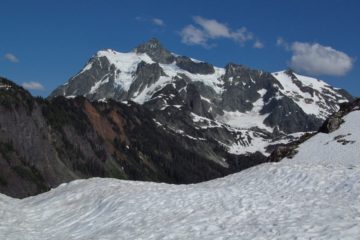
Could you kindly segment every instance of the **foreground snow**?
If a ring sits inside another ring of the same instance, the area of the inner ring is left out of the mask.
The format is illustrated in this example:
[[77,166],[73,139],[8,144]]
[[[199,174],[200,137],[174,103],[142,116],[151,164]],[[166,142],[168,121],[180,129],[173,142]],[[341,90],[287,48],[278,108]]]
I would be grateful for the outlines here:
[[[360,158],[359,154],[360,130],[357,123],[360,118],[360,110],[345,116],[345,122],[340,129],[328,135],[319,134],[299,148],[299,154],[293,159],[287,159],[279,163],[264,164],[224,178],[193,185],[172,185],[96,178],[87,180],[80,180],[65,184],[47,193],[22,200],[12,199],[0,194],[0,239],[357,239],[360,235]],[[346,135],[348,143],[343,146],[343,141],[338,142],[340,135]]]

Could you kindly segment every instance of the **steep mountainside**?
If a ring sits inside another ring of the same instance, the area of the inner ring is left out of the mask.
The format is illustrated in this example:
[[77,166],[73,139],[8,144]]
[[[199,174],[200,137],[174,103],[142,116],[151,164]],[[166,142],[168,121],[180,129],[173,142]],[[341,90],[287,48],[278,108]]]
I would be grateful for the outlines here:
[[13,199],[0,194],[0,205],[2,210],[0,216],[0,239],[7,239],[140,239],[302,239],[358,239],[360,232],[360,126],[360,100],[351,104],[344,104],[340,112],[332,116],[324,125],[322,129],[327,133],[318,133],[298,147],[298,153],[291,159],[287,158],[279,163],[267,163],[217,180],[191,185],[175,185],[103,179],[96,178],[87,180],[80,180],[59,186],[51,191],[34,197],[21,200]]
[[[27,91],[7,80],[0,77],[0,192],[16,197],[23,197],[36,194],[57,186],[61,183],[80,178],[85,178],[94,176],[138,180],[158,181],[172,183],[191,183],[203,181],[226,175],[263,162],[267,159],[259,152],[254,154],[241,156],[230,154],[224,146],[216,141],[205,137],[212,134],[211,130],[197,130],[194,125],[186,126],[191,135],[166,125],[162,125],[155,119],[156,113],[149,110],[145,106],[130,102],[125,104],[113,101],[103,102],[92,102],[82,97],[71,99],[60,97],[48,101],[40,98],[33,98]],[[162,116],[168,120],[181,115],[181,111],[176,111],[171,115]],[[234,134],[226,128],[218,131],[225,137]]]

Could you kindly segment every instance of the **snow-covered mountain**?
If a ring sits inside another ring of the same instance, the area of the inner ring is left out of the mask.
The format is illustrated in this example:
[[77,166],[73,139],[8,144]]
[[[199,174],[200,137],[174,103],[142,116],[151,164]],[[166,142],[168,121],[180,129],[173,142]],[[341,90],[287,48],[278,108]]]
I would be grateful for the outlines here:
[[[328,122],[328,126],[332,125],[330,133],[319,133],[299,146],[297,154],[278,163],[266,163],[226,177],[203,183],[188,185],[173,185],[94,178],[87,180],[80,180],[65,184],[44,194],[20,200],[0,195],[0,239],[223,239],[357,239],[360,234],[360,127],[360,102],[351,106],[350,113]],[[341,125],[337,130],[333,125]]]
[[270,73],[251,69],[241,65],[229,64],[224,68],[216,67],[208,63],[170,53],[157,39],[152,39],[127,53],[121,53],[110,49],[97,52],[80,72],[53,92],[49,97],[60,96],[72,97],[81,95],[93,100],[103,100],[111,98],[117,101],[133,101],[137,103],[147,105],[150,109],[163,110],[171,107],[180,108],[189,107],[191,111],[199,116],[217,120],[233,127],[248,129],[255,126],[270,132],[277,131],[288,133],[316,130],[324,119],[332,113],[338,110],[338,104],[347,101],[351,98],[345,91],[333,88],[324,82],[316,79],[299,75],[290,70],[274,73]]
[[155,113],[155,120],[158,126],[176,134],[199,141],[210,140],[217,142],[230,153],[239,155],[260,152],[264,155],[268,155],[272,145],[283,143],[300,136],[303,132],[316,131],[328,116],[339,109],[339,104],[353,98],[343,90],[334,88],[323,81],[297,74],[290,70],[272,73],[251,69],[242,65],[228,64],[224,68],[216,67],[208,63],[172,53],[162,46],[158,40],[152,39],[127,53],[122,53],[111,50],[103,50],[96,53],[89,61],[82,70],[63,85],[54,90],[50,97],[63,96],[70,98],[77,96],[84,96],[91,100],[105,101],[111,99],[121,102],[133,101],[144,106]]

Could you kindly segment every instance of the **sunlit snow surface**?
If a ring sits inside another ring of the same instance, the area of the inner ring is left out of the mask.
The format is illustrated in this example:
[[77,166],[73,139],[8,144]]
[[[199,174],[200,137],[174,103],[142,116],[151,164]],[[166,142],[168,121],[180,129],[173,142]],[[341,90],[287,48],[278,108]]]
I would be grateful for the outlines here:
[[[264,164],[224,178],[193,185],[173,185],[95,178],[87,180],[80,180],[65,184],[44,194],[22,200],[12,199],[0,194],[0,239],[327,239],[359,239],[360,233],[360,128],[358,124],[360,117],[360,110],[345,116],[345,122],[340,129],[330,134],[319,134],[300,146],[299,153],[292,159],[286,159],[279,163]],[[343,139],[350,141],[344,145],[339,136],[346,135]]]

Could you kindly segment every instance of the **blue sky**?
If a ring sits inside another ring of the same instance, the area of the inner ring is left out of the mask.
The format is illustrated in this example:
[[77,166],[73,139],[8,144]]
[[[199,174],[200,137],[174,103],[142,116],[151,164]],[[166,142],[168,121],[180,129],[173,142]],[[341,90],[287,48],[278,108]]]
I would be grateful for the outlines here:
[[63,83],[80,70],[92,55],[101,49],[110,48],[124,52],[128,51],[152,37],[156,37],[170,50],[178,54],[190,56],[220,66],[233,62],[268,71],[276,71],[291,67],[301,73],[320,78],[337,87],[344,88],[354,95],[360,96],[360,34],[358,25],[360,21],[360,2],[355,0],[342,1],[338,0],[296,1],[259,1],[254,0],[190,1],[186,0],[172,1],[148,1],[144,0],[132,1],[101,0],[74,1],[36,1],[2,0],[0,11],[0,74],[30,89],[34,95],[47,96],[54,88]]

